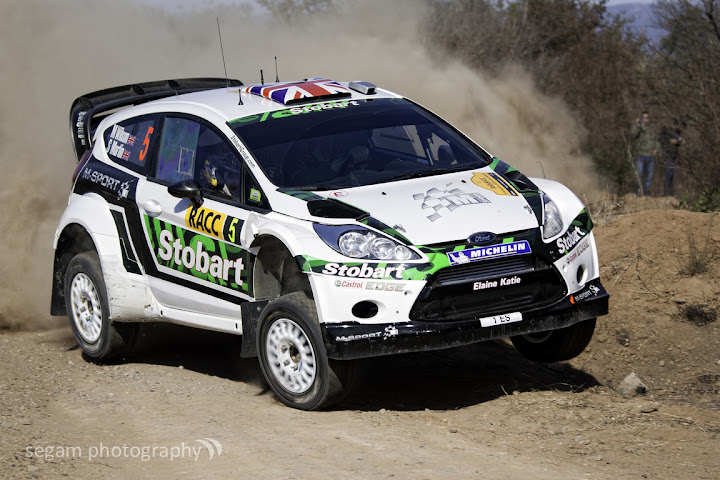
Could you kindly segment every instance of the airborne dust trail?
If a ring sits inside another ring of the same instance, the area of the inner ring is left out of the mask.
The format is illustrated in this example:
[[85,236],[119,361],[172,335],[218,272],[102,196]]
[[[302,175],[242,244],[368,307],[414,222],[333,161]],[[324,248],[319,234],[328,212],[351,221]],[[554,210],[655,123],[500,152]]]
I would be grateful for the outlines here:
[[282,81],[323,75],[338,80],[364,79],[411,97],[451,121],[494,154],[532,176],[545,176],[566,183],[577,192],[587,193],[593,186],[588,158],[578,156],[580,132],[572,116],[560,102],[540,95],[520,67],[509,67],[500,78],[490,78],[451,61],[441,65],[431,59],[418,37],[421,14],[417,2],[399,1],[389,10],[386,2],[375,0],[349,7],[335,16],[318,16],[292,26],[275,23],[247,8],[223,8],[170,15],[151,10],[140,1],[126,4],[104,0],[61,2],[34,0],[14,0],[0,5],[4,25],[0,33],[0,115],[0,160],[4,174],[0,194],[0,292],[0,328],[41,328],[54,324],[48,312],[52,269],[52,235],[67,198],[74,163],[67,122],[70,105],[74,98],[90,91],[133,82],[197,76],[223,76],[214,17],[220,16],[229,75],[250,84],[258,81],[260,67],[272,73],[274,56],[278,56]]

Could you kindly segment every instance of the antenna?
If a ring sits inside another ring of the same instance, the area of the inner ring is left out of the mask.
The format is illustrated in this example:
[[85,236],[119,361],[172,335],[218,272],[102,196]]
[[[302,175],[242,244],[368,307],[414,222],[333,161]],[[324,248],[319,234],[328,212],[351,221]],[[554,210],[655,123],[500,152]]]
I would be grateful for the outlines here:
[[219,21],[219,17],[216,17],[217,26],[221,49],[221,53],[226,81],[226,87],[229,87],[229,83],[226,66],[222,41],[220,28]]
[[277,58],[275,55],[275,62],[276,78],[275,82],[279,82],[278,70],[277,63]]
[[264,70],[260,69],[261,85],[264,85],[264,80],[263,71]]

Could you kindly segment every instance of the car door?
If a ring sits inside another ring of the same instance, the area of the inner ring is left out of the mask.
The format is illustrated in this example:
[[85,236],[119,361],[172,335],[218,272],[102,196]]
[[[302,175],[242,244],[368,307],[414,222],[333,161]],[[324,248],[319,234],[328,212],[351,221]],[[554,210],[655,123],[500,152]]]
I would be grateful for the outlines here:
[[[197,118],[184,115],[166,115],[151,171],[147,181],[138,188],[137,201],[149,253],[143,261],[151,290],[160,303],[169,307],[214,315],[235,316],[239,314],[238,304],[252,298],[252,269],[254,257],[241,245],[241,232],[250,210],[241,204],[245,200],[243,178],[244,164],[223,134],[207,123]],[[179,182],[193,180],[202,188],[202,204],[193,200],[171,196],[168,187]]]

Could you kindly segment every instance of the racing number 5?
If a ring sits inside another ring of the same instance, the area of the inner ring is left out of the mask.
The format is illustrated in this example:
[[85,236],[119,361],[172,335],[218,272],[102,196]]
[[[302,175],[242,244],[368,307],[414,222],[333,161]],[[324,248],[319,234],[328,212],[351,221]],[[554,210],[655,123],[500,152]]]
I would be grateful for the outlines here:
[[234,218],[231,223],[229,229],[228,236],[228,240],[233,243],[235,243],[236,231],[236,224],[238,223],[238,219]]
[[139,156],[139,160],[140,162],[144,161],[145,156],[146,156],[149,146],[149,138],[152,133],[153,133],[154,129],[153,126],[149,127],[144,140],[143,143],[144,149],[140,152]]

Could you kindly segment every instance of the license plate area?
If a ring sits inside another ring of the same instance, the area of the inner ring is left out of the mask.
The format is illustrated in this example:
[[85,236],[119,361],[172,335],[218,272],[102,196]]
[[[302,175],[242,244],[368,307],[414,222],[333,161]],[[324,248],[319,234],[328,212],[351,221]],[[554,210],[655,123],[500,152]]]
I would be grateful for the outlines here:
[[518,312],[514,312],[512,313],[504,314],[481,318],[480,321],[482,327],[489,327],[522,321],[522,313]]

